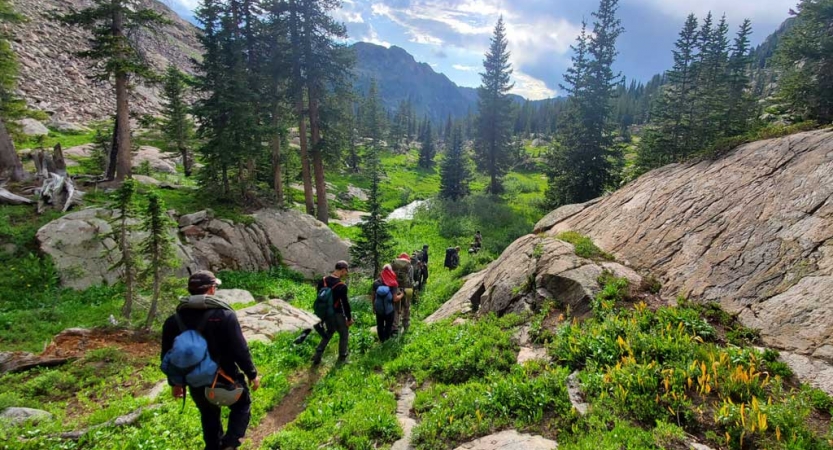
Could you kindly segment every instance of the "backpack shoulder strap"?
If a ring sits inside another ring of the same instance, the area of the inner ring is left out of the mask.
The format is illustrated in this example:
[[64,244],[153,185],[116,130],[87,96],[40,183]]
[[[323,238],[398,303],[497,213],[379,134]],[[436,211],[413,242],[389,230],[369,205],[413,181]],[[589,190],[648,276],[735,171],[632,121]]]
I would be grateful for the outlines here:
[[328,288],[326,287],[330,287],[327,284],[327,277],[325,277],[327,276],[323,277],[322,281],[323,283],[323,287]]
[[188,329],[184,323],[179,313],[177,312],[174,316],[180,331],[180,333],[184,333]]
[[[210,315],[213,310],[209,309],[204,312],[200,321],[195,329],[201,334],[203,333],[207,324]],[[179,313],[176,313],[174,316],[180,330],[180,333],[183,333],[191,328],[187,327]]]

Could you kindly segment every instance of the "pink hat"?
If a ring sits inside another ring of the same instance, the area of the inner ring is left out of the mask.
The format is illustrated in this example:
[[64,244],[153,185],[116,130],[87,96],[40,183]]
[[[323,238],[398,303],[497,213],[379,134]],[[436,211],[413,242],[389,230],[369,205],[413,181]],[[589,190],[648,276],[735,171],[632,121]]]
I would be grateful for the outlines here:
[[384,284],[389,287],[398,287],[398,282],[395,273],[390,265],[385,265],[381,273],[381,278]]
[[409,261],[411,260],[411,256],[406,253],[403,253],[398,256],[398,259]]

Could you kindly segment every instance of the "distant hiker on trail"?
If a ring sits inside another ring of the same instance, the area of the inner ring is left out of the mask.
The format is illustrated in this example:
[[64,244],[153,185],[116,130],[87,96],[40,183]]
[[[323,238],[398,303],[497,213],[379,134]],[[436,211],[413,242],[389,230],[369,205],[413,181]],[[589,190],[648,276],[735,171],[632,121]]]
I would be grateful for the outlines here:
[[450,247],[446,249],[445,259],[444,262],[444,266],[450,270],[456,269],[459,265],[459,254],[460,246],[456,247]]
[[[256,391],[260,383],[249,349],[234,311],[229,305],[213,296],[221,282],[210,271],[200,271],[191,275],[188,282],[189,296],[181,299],[176,312],[165,321],[162,331],[162,370],[167,374],[174,398],[185,398],[186,385],[200,413],[205,450],[225,450],[238,448],[249,424],[251,401],[249,390]],[[221,406],[228,406],[230,410],[227,428],[224,433],[221,418]]]
[[428,259],[429,257],[428,252],[429,246],[425,243],[422,248],[420,261],[421,263],[420,268],[421,270],[419,274],[419,283],[418,281],[420,291],[424,290],[427,283],[428,275]]
[[390,264],[384,266],[380,274],[379,278],[374,281],[371,288],[371,302],[374,306],[374,312],[376,317],[377,329],[377,333],[380,341],[384,342],[391,337],[395,312],[395,308],[401,301],[404,296],[404,291],[400,290],[395,274]]
[[400,289],[404,290],[404,297],[395,308],[395,315],[393,321],[393,328],[392,335],[397,335],[400,331],[400,327],[403,334],[407,332],[410,324],[410,309],[414,291],[414,271],[410,261],[411,259],[407,253],[401,253],[399,257],[391,262],[391,266],[396,275],[397,281]]
[[[349,328],[353,323],[351,308],[348,297],[348,286],[341,280],[349,274],[349,264],[345,261],[338,261],[331,275],[317,282],[318,297],[314,306],[317,315],[322,318],[322,322],[315,326],[316,331],[321,335],[322,339],[316,350],[312,360],[313,365],[320,364],[324,351],[336,331],[339,335],[338,362],[345,362],[348,355],[348,348]],[[328,311],[324,313],[320,312],[317,304],[322,300],[328,303]]]
[[474,237],[474,247],[477,251],[475,253],[480,251],[482,247],[482,236],[479,230],[476,233]]

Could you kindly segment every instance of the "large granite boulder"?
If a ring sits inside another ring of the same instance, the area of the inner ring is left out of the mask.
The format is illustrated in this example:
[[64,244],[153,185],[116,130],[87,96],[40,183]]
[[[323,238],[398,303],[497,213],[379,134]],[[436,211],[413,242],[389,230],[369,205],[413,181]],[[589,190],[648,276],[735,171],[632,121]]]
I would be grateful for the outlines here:
[[651,270],[663,283],[663,294],[669,296],[683,295],[695,300],[719,302],[729,312],[738,313],[743,324],[760,329],[765,343],[770,346],[833,363],[833,304],[829,301],[833,280],[833,131],[820,130],[742,145],[720,159],[671,165],[649,172],[627,186],[591,205],[559,210],[565,214],[542,221],[535,229],[552,234],[571,229],[591,237],[598,246],[635,266]]
[[[70,213],[43,226],[36,234],[40,250],[51,257],[60,276],[62,285],[77,289],[85,289],[91,286],[103,283],[112,284],[119,278],[121,268],[112,269],[119,258],[115,241],[108,236],[112,231],[109,221],[113,215],[109,209],[93,208]],[[176,242],[176,255],[181,264],[174,272],[179,276],[187,276],[187,267],[195,269],[188,249]],[[147,236],[145,232],[133,231],[128,238],[134,243],[138,243]],[[134,226],[137,221],[130,221]]]
[[[216,218],[208,211],[182,216],[179,221],[180,228],[171,228],[179,264],[174,274],[185,277],[188,269],[231,270],[265,270],[281,263],[309,277],[330,272],[338,260],[349,260],[349,246],[327,227],[310,216],[295,211],[262,210],[253,214],[251,223],[244,224]],[[117,258],[114,240],[107,236],[113,231],[108,221],[112,214],[109,210],[97,208],[74,212],[49,223],[38,231],[37,237],[41,251],[51,256],[64,286],[81,289],[102,283],[113,283],[120,277],[119,269],[111,270]],[[130,240],[138,244],[145,236],[145,232],[130,232]]]
[[265,209],[252,214],[253,223],[241,224],[196,213],[180,223],[191,225],[186,241],[191,246],[198,266],[212,270],[229,269],[242,270],[264,270],[281,262],[293,269],[309,277],[330,272],[338,260],[349,260],[349,246],[325,225],[310,216],[294,210]]
[[575,316],[590,312],[590,302],[600,289],[599,278],[606,270],[616,276],[625,277],[638,286],[642,279],[635,271],[614,262],[596,262],[576,256],[573,245],[550,236],[528,235],[518,239],[484,270],[469,277],[462,288],[444,305],[425,321],[434,322],[474,308],[481,314],[493,312],[500,315],[508,313],[522,313],[536,310],[546,299],[553,299],[570,308]]
[[175,155],[166,155],[159,148],[148,146],[141,146],[137,152],[133,155],[132,164],[134,169],[139,169],[146,161],[150,168],[155,171],[172,174],[176,173]]
[[279,332],[291,332],[311,328],[321,320],[313,314],[293,306],[283,300],[275,299],[236,311],[244,336],[249,342],[253,341],[270,342]]
[[17,425],[28,421],[36,422],[48,420],[52,420],[52,414],[46,411],[37,409],[18,407],[10,407],[0,411],[0,423],[4,422],[13,425]]

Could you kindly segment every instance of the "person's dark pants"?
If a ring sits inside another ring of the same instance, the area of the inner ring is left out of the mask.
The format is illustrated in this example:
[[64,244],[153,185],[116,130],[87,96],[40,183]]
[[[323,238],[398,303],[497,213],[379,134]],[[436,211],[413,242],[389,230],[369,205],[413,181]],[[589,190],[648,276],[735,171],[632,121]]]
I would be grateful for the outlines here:
[[393,324],[394,316],[394,311],[389,314],[376,314],[377,333],[381,342],[384,342],[390,338],[392,333]]
[[188,388],[201,416],[201,420],[205,450],[216,450],[231,447],[236,448],[240,446],[250,420],[251,399],[245,379],[237,379],[245,388],[244,392],[238,401],[229,407],[230,411],[227,430],[224,435],[221,419],[221,408],[208,402],[204,393],[204,388]]
[[325,321],[315,327],[316,331],[321,335],[322,339],[316,350],[316,354],[320,357],[324,352],[329,342],[336,332],[339,334],[339,358],[345,358],[348,354],[348,346],[349,330],[344,315],[337,313],[334,318]]

